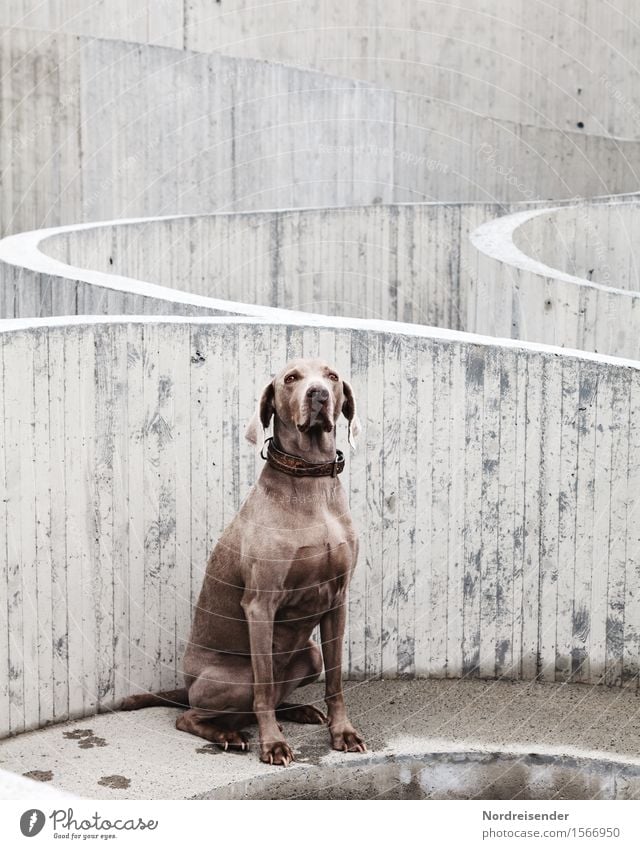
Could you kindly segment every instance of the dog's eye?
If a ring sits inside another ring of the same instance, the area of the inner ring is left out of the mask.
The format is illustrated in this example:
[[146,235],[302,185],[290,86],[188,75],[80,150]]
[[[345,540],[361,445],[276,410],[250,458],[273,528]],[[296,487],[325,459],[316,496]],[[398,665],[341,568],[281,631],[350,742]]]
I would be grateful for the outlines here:
[[338,375],[334,373],[330,373],[328,376],[330,380],[334,381],[338,381],[339,380]]
[[290,374],[285,377],[284,382],[285,384],[289,384],[295,382],[297,378],[298,377],[294,374]]

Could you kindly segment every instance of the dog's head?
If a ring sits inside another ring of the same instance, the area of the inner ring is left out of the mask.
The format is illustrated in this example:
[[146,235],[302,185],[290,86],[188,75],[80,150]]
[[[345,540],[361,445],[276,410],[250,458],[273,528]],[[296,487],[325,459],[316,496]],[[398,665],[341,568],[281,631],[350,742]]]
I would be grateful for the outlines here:
[[257,444],[259,428],[267,429],[274,414],[286,428],[295,428],[302,433],[309,433],[316,429],[333,432],[341,413],[348,419],[349,443],[355,449],[355,441],[361,429],[360,421],[356,413],[355,399],[350,385],[337,370],[321,359],[297,359],[291,361],[264,387],[256,410],[246,429],[245,436],[251,443]]

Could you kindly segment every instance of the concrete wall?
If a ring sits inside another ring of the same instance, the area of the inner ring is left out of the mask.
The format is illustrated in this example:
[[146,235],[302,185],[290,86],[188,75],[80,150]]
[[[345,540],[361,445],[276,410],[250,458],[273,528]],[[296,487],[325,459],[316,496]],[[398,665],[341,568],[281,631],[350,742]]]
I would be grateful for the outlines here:
[[636,58],[640,43],[640,13],[635,0],[585,3],[581,0],[455,0],[444,2],[365,0],[347,3],[336,0],[285,0],[274,5],[270,0],[188,0],[141,0],[133,6],[126,0],[97,4],[90,0],[5,0],[0,9],[0,23],[6,26],[25,26],[160,44],[206,52],[221,50],[230,54],[275,60],[371,81],[386,88],[407,90],[455,104],[475,112],[525,124],[574,130],[581,121],[584,132],[639,137],[640,115],[636,96],[640,81]]
[[[621,218],[635,223],[633,207],[625,212],[618,204],[601,208],[584,206],[572,209],[540,210],[518,213],[484,224],[470,237],[477,250],[476,286],[468,301],[467,329],[480,333],[570,347],[638,360],[640,356],[640,293],[612,285],[604,285],[554,268],[535,258],[549,255],[551,260],[568,251],[555,243],[570,245],[584,239],[585,255],[608,249],[605,243],[584,225],[584,215],[588,221],[606,223],[615,246],[622,239]],[[633,268],[633,254],[619,253],[615,262]]]
[[[245,318],[112,321],[67,316],[37,329],[29,319],[3,325],[4,506],[9,630],[5,733],[111,706],[130,689],[170,687],[176,680],[182,647],[207,554],[255,477],[261,462],[240,437],[264,380],[290,356],[323,354],[352,378],[365,424],[365,447],[350,458],[349,497],[365,548],[352,595],[345,670],[351,677],[482,675],[637,686],[640,636],[634,590],[638,552],[634,508],[638,482],[638,364],[392,321],[464,322],[475,331],[594,348],[639,359],[632,293],[606,289],[541,265],[518,249],[512,238],[519,228],[572,210],[530,210],[473,227],[496,207],[426,205],[171,218],[14,236],[0,244],[4,273],[15,274],[16,313],[50,309],[191,314],[234,312]],[[349,312],[355,317],[327,318],[300,311]]]
[[3,234],[60,224],[134,216],[238,210],[428,201],[524,202],[636,191],[640,172],[640,143],[487,119],[464,108],[437,103],[421,95],[396,93],[320,73],[249,60],[173,50],[166,48],[15,29],[0,32],[0,165],[3,191],[0,196],[0,230]]
[[362,539],[362,555],[350,595],[345,666],[349,676],[504,676],[637,686],[640,656],[640,612],[636,595],[638,544],[633,515],[638,483],[640,376],[636,365],[534,349],[392,323],[351,321],[352,328],[240,319],[119,321],[83,319],[2,325],[1,340],[3,449],[0,453],[0,609],[8,610],[8,626],[0,636],[0,665],[11,673],[0,679],[0,718],[4,735],[108,707],[131,690],[172,686],[177,679],[180,655],[209,550],[238,507],[263,461],[241,435],[265,380],[291,356],[323,354],[351,379],[365,427],[360,449],[350,455],[343,480]]
[[640,293],[640,208],[637,203],[613,203],[600,205],[580,205],[552,211],[548,214],[536,216],[517,228],[513,235],[514,242],[524,253],[555,269],[606,286]]
[[[10,244],[18,267],[0,266],[1,291],[0,309],[5,317],[53,314],[52,291],[58,291],[54,314],[75,312],[77,281],[83,276],[92,284],[83,295],[79,312],[105,312],[114,307],[113,296],[106,298],[104,287],[88,272],[102,272],[101,283],[112,281],[115,274],[130,279],[122,284],[131,290],[142,280],[191,295],[236,302],[240,311],[253,304],[326,314],[382,319],[457,329],[463,329],[475,250],[468,237],[481,223],[507,210],[495,204],[432,204],[282,211],[144,220],[134,224],[116,222],[89,228],[71,228],[38,240],[43,263],[49,257],[73,267],[60,269],[54,285],[46,274],[31,274],[24,269],[23,235],[0,244],[0,261],[11,259]],[[136,312],[139,304],[122,302],[122,312]],[[164,309],[174,311],[173,294]]]
[[[0,242],[0,315],[7,317],[100,313],[159,314],[266,314],[255,305],[324,314],[398,321],[517,337],[532,330],[526,314],[510,325],[509,300],[481,288],[522,273],[507,261],[497,273],[469,237],[484,222],[495,220],[519,205],[473,204],[421,204],[177,217],[124,221],[16,235]],[[522,260],[535,272],[542,271],[541,259],[554,250],[560,265],[578,250],[588,251],[579,261],[596,266],[599,255],[620,263],[615,276],[634,272],[633,234],[636,206],[601,204],[548,211],[532,209],[518,218],[498,221],[484,228],[496,233],[513,221],[525,222],[513,228],[514,245],[523,244]],[[596,344],[569,330],[546,305],[543,314],[554,335],[545,341],[592,350]],[[601,352],[625,354],[615,341],[598,346]],[[629,318],[624,305],[617,312],[620,333]],[[607,323],[606,314],[600,319],[600,331]],[[555,270],[547,267],[547,277],[554,278]],[[626,305],[630,298],[623,296],[619,304]],[[625,352],[635,357],[636,347]]]
[[[393,181],[392,128],[393,95],[359,84],[317,73],[246,60],[189,53],[156,47],[16,30],[1,33],[2,88],[1,163],[3,176],[1,227],[5,233],[58,224],[134,215],[353,203],[391,199]],[[372,162],[353,156],[336,159],[334,150],[369,144],[379,153]]]
[[632,238],[637,205],[604,204],[537,210],[497,217],[509,207],[486,204],[428,204],[144,219],[15,235],[0,242],[0,314],[5,317],[82,314],[270,315],[270,308],[285,308],[302,320],[311,313],[402,321],[556,345],[638,359],[638,293],[601,284],[544,264],[543,260],[594,265],[602,258],[600,272],[633,287],[635,270]]

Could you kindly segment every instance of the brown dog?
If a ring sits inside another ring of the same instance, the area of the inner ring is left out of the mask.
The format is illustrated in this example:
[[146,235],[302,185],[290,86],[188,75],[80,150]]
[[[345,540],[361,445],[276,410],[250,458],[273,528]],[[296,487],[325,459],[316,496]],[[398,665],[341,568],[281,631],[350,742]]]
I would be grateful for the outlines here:
[[[336,425],[341,412],[348,419],[350,445],[360,429],[351,386],[323,360],[298,359],[291,362],[265,387],[245,436],[256,445],[260,423],[265,430],[274,418],[274,437],[269,442],[264,469],[231,523],[224,531],[209,559],[184,660],[186,690],[126,698],[122,710],[178,702],[190,708],[177,719],[177,727],[225,747],[246,748],[248,738],[240,729],[258,719],[261,761],[288,766],[294,755],[284,738],[279,719],[308,723],[328,723],[334,750],[364,752],[366,745],[347,717],[342,686],[342,651],[348,586],[358,556],[358,539],[351,520],[346,495],[337,476],[345,463],[335,444]],[[314,682],[321,672],[324,658],[328,717],[311,705],[291,705],[286,700],[297,687]],[[315,625],[320,624],[322,651],[310,638]]]

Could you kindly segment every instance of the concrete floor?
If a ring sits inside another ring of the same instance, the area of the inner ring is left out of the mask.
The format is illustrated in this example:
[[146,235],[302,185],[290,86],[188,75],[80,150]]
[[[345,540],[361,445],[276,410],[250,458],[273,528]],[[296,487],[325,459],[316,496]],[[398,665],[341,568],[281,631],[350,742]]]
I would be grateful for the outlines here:
[[[574,756],[608,758],[640,768],[640,696],[632,691],[580,685],[443,680],[346,682],[346,694],[352,720],[363,734],[373,755],[460,751],[568,754]],[[85,798],[114,799],[168,799],[213,798],[227,794],[231,784],[273,774],[283,769],[262,764],[256,755],[256,728],[250,729],[252,745],[250,753],[227,754],[203,740],[175,730],[174,723],[179,710],[154,708],[136,712],[104,714],[31,732],[0,742],[0,768],[46,782],[51,786]],[[296,763],[286,769],[303,769],[311,764],[365,761],[367,756],[330,751],[327,727],[286,724],[285,733],[296,754]],[[298,700],[323,706],[321,684],[298,691]]]

